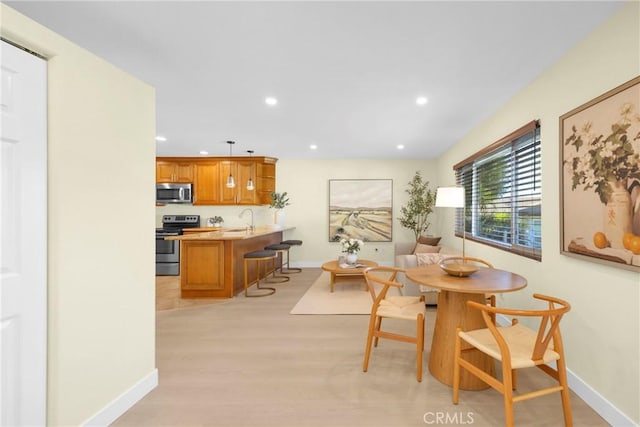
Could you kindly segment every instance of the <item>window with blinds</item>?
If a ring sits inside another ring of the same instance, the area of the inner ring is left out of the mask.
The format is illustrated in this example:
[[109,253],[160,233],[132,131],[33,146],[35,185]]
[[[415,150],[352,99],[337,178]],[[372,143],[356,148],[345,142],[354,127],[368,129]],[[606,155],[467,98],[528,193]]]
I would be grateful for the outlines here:
[[[464,224],[466,238],[535,259],[541,260],[541,151],[539,125],[537,121],[533,121],[493,144],[454,166],[457,184],[465,188],[465,213]],[[458,209],[456,216],[456,235],[462,236],[462,209]]]

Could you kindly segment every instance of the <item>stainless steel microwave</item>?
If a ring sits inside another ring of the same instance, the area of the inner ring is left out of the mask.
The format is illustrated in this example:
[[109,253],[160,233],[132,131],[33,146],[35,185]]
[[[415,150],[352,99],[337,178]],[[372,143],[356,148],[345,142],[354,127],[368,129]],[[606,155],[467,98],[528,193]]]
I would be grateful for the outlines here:
[[189,204],[193,202],[193,197],[192,184],[188,183],[158,183],[156,187],[156,203],[182,203]]

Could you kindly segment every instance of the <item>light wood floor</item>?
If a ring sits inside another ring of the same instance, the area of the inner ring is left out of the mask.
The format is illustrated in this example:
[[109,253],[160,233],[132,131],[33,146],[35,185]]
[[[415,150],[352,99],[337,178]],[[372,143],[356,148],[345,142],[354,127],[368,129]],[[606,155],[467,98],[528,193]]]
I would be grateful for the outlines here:
[[[169,302],[176,293],[176,278],[158,278],[157,347],[157,363],[160,385],[112,425],[119,426],[400,426],[453,425],[495,426],[504,425],[502,398],[496,391],[462,391],[459,406],[451,404],[451,389],[430,376],[427,366],[435,309],[428,309],[423,383],[415,381],[415,353],[412,345],[384,340],[373,350],[368,373],[361,372],[368,319],[367,315],[290,315],[289,311],[320,274],[320,269],[306,269],[289,282],[275,285],[277,293],[268,297],[247,299],[241,296],[225,301],[198,302],[195,306],[188,302]],[[561,426],[563,419],[559,395],[553,394],[516,404],[515,410],[516,426]],[[605,426],[609,425],[573,393],[572,407],[575,426]],[[528,390],[532,385],[549,382],[547,378],[533,370],[519,375],[519,390]]]

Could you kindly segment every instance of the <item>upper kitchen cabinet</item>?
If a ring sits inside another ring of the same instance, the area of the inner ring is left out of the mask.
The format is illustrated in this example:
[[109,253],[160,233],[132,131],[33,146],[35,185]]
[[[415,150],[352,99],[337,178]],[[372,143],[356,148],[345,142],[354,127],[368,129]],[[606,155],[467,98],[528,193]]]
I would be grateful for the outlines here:
[[[183,182],[173,180],[178,174],[177,169],[169,170],[167,165],[173,164],[190,165],[191,179],[185,182],[193,182],[193,205],[266,205],[271,203],[271,192],[275,191],[276,167],[277,158],[267,157],[195,157],[193,158],[157,158],[157,165],[156,170],[157,182]],[[229,174],[233,175],[235,183],[235,188],[227,188],[226,184]],[[254,182],[254,190],[247,189],[247,184],[250,179]],[[161,176],[164,180],[160,180]]]
[[193,205],[215,205],[220,204],[221,198],[221,185],[220,178],[221,172],[220,161],[212,160],[206,161],[198,161],[195,165],[194,196]]
[[156,183],[192,183],[194,180],[194,166],[192,162],[189,161],[159,160],[156,163]]
[[257,168],[256,190],[257,200],[257,204],[264,205],[271,204],[271,193],[275,191],[276,175],[276,164],[277,159],[273,158],[266,158],[266,157],[256,164]]
[[[220,181],[222,185],[221,198],[220,204],[229,204],[254,205],[258,204],[256,177],[256,161],[251,160],[229,160],[221,162],[221,172]],[[226,186],[227,179],[230,174],[234,177],[235,187],[231,188]],[[248,189],[246,185],[250,179],[254,181],[254,189]]]

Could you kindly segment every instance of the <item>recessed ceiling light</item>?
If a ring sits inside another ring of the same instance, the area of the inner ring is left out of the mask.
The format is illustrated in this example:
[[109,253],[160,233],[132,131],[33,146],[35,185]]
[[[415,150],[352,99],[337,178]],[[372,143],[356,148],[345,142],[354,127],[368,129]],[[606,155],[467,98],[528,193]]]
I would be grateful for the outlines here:
[[166,142],[167,140],[167,138],[163,136],[159,135],[155,137],[155,140],[159,142]]
[[312,150],[315,150],[319,147],[315,144],[312,144],[308,147]]
[[426,105],[428,101],[427,97],[421,96],[420,97],[416,98],[416,104],[419,105]]
[[397,149],[402,150],[406,147],[405,146],[401,144],[399,144],[398,146],[397,144]]
[[201,155],[205,155],[209,154],[208,151],[203,151],[205,150],[201,151],[200,152]]
[[276,98],[272,97],[266,97],[265,99],[265,103],[270,106],[275,106],[278,102],[278,100]]

